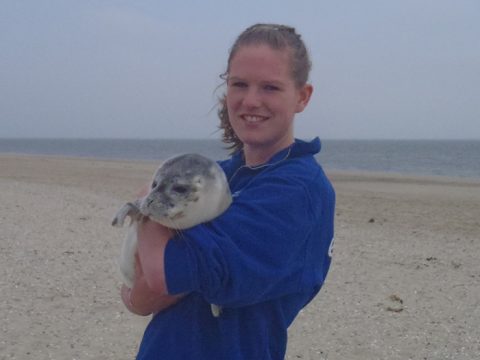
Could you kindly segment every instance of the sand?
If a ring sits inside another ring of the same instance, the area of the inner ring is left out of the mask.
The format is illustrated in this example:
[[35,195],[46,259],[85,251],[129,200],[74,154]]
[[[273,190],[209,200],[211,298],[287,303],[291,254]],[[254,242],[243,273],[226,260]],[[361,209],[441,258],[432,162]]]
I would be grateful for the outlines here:
[[[319,295],[299,316],[291,328],[287,359],[477,359],[480,353],[480,181],[333,172],[330,176],[337,192],[336,236],[334,258],[328,279]],[[136,191],[149,180],[157,164],[152,162],[132,162],[5,155],[0,155],[0,271],[0,359],[133,359],[148,319],[130,314],[123,306],[118,295],[120,283],[116,262],[124,230],[111,227],[110,220],[120,205],[133,198]]]

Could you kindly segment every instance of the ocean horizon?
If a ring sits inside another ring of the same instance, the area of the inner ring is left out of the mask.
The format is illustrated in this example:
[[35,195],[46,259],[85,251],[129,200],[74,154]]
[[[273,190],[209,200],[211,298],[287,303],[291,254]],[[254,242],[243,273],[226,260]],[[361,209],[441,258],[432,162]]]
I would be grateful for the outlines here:
[[[334,170],[394,173],[408,175],[441,176],[480,179],[480,140],[342,140],[324,139],[322,143],[322,150],[316,158],[327,171]],[[225,145],[218,139],[102,139],[46,138],[0,138],[0,153],[27,155],[42,155],[105,159],[130,160],[163,160],[178,153],[198,153],[219,160],[227,158],[229,153]]]

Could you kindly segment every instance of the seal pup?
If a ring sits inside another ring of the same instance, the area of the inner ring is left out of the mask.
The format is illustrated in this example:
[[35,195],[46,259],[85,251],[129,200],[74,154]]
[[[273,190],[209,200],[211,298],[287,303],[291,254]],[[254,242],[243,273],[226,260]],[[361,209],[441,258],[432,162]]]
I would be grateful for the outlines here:
[[[118,210],[112,222],[113,226],[123,226],[125,220],[128,215],[131,219],[128,233],[123,243],[119,260],[119,266],[125,285],[132,288],[135,274],[135,256],[137,249],[137,230],[139,221],[146,217],[172,229],[183,230],[211,220],[223,213],[231,204],[232,198],[226,177],[221,167],[214,161],[198,154],[184,154],[170,158],[159,167],[152,180],[150,192],[145,196],[132,202],[127,203]],[[212,304],[212,314],[217,318],[222,310],[219,306]]]

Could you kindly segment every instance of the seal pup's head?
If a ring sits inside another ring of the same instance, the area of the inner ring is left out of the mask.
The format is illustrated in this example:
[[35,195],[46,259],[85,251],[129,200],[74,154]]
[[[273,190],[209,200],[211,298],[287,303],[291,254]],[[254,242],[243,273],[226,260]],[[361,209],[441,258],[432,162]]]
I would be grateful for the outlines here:
[[203,156],[196,154],[184,154],[169,159],[162,164],[154,175],[150,192],[141,201],[140,210],[142,214],[167,227],[177,229],[185,229],[201,223],[209,221],[221,214],[228,208],[232,200],[227,180],[223,171],[217,163]]

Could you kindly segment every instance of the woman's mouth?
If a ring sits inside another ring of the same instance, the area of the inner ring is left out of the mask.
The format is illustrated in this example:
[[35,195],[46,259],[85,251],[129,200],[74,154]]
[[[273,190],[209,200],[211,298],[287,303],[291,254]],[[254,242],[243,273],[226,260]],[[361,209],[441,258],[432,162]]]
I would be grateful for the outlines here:
[[242,118],[244,120],[249,124],[253,124],[258,123],[267,119],[268,118],[264,116],[252,115],[243,115]]

